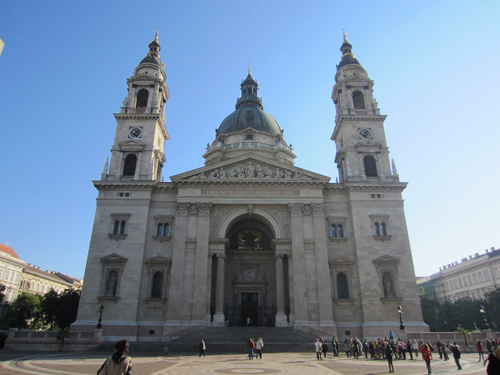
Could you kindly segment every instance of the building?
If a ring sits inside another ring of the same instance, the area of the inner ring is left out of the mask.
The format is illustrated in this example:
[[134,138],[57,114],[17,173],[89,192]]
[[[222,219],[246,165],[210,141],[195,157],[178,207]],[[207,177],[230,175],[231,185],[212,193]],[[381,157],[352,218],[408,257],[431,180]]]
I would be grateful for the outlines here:
[[484,299],[486,294],[500,287],[500,250],[493,247],[482,254],[476,253],[468,258],[463,258],[460,263],[455,262],[439,268],[439,272],[427,277],[417,279],[418,286],[425,288],[427,297],[436,299],[440,302],[449,301],[453,302],[461,298]]
[[12,247],[0,243],[0,284],[5,286],[3,303],[11,303],[16,299],[19,291],[23,270],[26,264],[23,260],[22,261]]
[[33,294],[43,295],[52,289],[59,294],[68,289],[72,289],[81,290],[81,281],[75,279],[54,271],[44,271],[39,267],[29,264],[24,267],[23,271],[21,284],[19,290],[21,292],[25,292]]
[[381,115],[372,93],[373,82],[351,51],[352,47],[344,36],[332,94],[337,112],[332,138],[337,148],[336,160],[340,183],[330,183],[330,178],[294,165],[295,156],[276,120],[263,109],[263,100],[257,96],[258,85],[249,71],[241,85],[241,97],[237,100],[236,109],[221,122],[214,140],[204,151],[205,165],[171,177],[171,182],[162,182],[165,141],[169,139],[164,113],[169,94],[164,67],[159,54],[160,47],[157,36],[149,45],[149,51],[128,80],[128,93],[116,118],[116,131],[111,153],[100,179],[93,182],[99,194],[77,321],[72,326],[73,331],[94,331],[101,304],[103,308],[103,338],[110,340],[125,336],[136,341],[162,341],[188,328],[251,325],[287,327],[333,335],[349,334],[366,337],[380,337],[399,327],[398,305],[404,307],[406,328],[414,332],[429,331],[422,318],[403,206],[402,193],[407,184],[400,181],[394,166],[390,161],[384,130],[385,115]]

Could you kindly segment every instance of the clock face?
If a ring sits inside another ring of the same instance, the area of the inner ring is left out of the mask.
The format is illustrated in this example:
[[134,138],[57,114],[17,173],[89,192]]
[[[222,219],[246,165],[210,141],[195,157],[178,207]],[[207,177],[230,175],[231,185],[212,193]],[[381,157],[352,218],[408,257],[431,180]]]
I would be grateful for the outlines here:
[[372,135],[370,129],[364,128],[365,129],[360,129],[358,130],[359,136],[359,138],[364,140],[371,139]]
[[138,128],[131,128],[129,132],[129,137],[131,138],[138,139],[142,137],[142,129]]

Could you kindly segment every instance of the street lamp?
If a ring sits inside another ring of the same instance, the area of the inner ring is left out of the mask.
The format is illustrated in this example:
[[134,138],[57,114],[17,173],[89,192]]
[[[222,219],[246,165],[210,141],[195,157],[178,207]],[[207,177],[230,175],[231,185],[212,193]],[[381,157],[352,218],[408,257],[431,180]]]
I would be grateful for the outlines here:
[[403,310],[401,306],[399,305],[398,304],[397,312],[399,313],[400,325],[400,330],[404,331],[405,329],[405,327],[402,316],[403,314]]
[[102,329],[102,314],[104,310],[104,307],[102,303],[99,309],[99,313],[100,313],[97,326],[95,327],[98,329]]
[[482,315],[483,313],[483,318],[485,326],[486,326],[487,330],[490,330],[490,328],[486,318],[486,313],[483,305],[480,305],[481,309],[479,310]]

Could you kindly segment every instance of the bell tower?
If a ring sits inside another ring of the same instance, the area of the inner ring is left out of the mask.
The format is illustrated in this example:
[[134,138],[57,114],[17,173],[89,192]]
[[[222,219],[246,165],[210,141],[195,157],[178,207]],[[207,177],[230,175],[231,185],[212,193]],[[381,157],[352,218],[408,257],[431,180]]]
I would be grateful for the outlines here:
[[336,107],[336,125],[331,138],[336,144],[337,151],[335,159],[338,169],[340,182],[361,181],[393,182],[399,180],[396,170],[391,171],[391,165],[389,161],[389,150],[387,146],[384,128],[385,115],[381,115],[376,101],[373,95],[373,87],[374,83],[368,76],[366,71],[352,53],[352,46],[348,41],[344,31],[343,43],[340,49],[342,53],[341,61],[337,66],[337,72],[335,76],[335,83],[332,93],[332,98]]
[[159,53],[160,47],[158,40],[158,30],[154,39],[149,45],[149,51],[146,56],[135,69],[132,76],[127,80],[128,93],[124,100],[120,112],[114,114],[117,121],[115,137],[111,152],[111,160],[109,164],[109,172],[107,160],[100,180],[139,180],[160,181],[164,161],[165,163],[164,144],[169,137],[165,124],[164,112],[166,103],[169,97],[168,87],[166,83],[165,65],[161,62]]

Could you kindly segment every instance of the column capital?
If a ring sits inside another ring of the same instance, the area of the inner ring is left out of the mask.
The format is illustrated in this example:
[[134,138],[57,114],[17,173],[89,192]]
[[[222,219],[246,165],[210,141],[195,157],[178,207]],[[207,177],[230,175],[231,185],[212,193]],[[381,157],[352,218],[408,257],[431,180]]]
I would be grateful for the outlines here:
[[319,204],[313,203],[312,202],[311,207],[313,211],[313,214],[318,215],[318,214],[323,215],[324,215],[325,204]]
[[187,216],[191,204],[189,203],[177,203],[177,214],[180,216]]
[[198,202],[196,204],[200,216],[207,216],[209,215],[212,208],[213,203],[204,203]]
[[304,204],[300,203],[290,203],[292,204],[288,204],[288,208],[291,214],[301,214],[304,208]]

